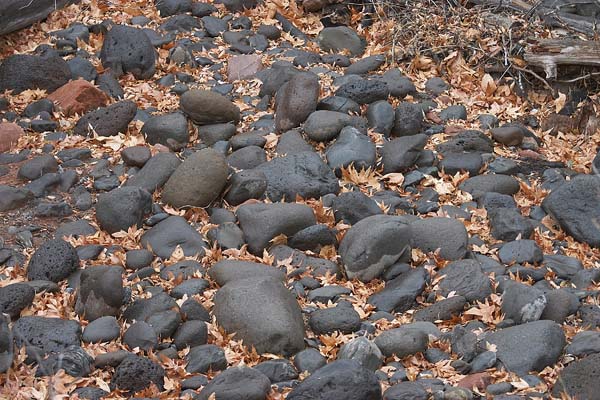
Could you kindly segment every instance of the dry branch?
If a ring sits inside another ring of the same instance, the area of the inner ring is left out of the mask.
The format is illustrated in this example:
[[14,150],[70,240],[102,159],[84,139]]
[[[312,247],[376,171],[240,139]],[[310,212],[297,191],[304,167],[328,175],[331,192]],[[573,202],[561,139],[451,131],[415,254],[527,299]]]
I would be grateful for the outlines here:
[[557,67],[563,65],[570,65],[600,67],[600,44],[597,42],[572,39],[545,39],[539,40],[535,39],[528,46],[524,55],[524,59],[532,66],[542,68],[545,72],[547,78],[557,78]]

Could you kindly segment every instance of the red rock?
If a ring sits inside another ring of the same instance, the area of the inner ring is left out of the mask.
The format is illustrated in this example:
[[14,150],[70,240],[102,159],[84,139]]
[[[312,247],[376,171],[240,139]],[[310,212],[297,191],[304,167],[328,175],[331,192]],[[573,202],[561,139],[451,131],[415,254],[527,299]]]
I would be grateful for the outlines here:
[[108,98],[106,94],[89,82],[82,79],[71,81],[61,87],[49,95],[48,98],[57,104],[58,108],[67,116],[75,114],[83,114],[88,111],[98,108],[107,104]]
[[228,70],[227,74],[229,82],[251,78],[258,72],[263,69],[263,67],[260,55],[238,55],[230,58],[228,62]]
[[486,372],[481,372],[473,374],[467,376],[457,383],[457,386],[464,388],[471,389],[475,387],[481,391],[485,390],[485,389],[491,382],[491,376]]
[[10,151],[17,142],[20,137],[24,132],[22,128],[18,125],[14,123],[6,122],[2,122],[0,125],[0,152],[6,152]]

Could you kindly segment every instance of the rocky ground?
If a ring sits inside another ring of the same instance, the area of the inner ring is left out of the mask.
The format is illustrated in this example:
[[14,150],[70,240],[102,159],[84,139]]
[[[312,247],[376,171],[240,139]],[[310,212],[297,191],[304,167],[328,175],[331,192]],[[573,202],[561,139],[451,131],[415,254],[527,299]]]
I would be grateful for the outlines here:
[[397,29],[398,20],[383,6],[326,14],[320,1],[270,1],[226,0],[219,3],[163,0],[157,2],[85,0],[52,13],[44,23],[1,37],[0,112],[0,309],[5,317],[0,323],[0,397],[16,399],[76,398],[85,399],[145,398],[338,400],[600,398],[600,308],[597,301],[600,277],[600,179],[594,174],[600,135],[596,129],[595,95],[576,88],[552,94],[530,87],[524,95],[522,82],[508,75],[488,73],[481,67],[482,54],[498,54],[504,45],[489,32],[497,29],[475,12],[460,17],[428,13],[416,27],[438,30],[429,39],[441,48],[454,39],[449,27],[459,28],[476,52],[452,50],[440,58],[410,52],[420,35]]

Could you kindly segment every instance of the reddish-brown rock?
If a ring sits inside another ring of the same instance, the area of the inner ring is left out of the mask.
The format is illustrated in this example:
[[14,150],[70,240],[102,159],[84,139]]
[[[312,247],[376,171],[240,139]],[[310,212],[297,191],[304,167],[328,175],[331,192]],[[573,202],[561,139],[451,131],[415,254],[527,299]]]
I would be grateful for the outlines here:
[[56,103],[58,107],[65,115],[69,116],[75,114],[83,114],[88,111],[98,108],[107,104],[108,98],[105,93],[89,82],[82,79],[71,81],[61,87],[49,95],[47,98]]
[[17,142],[20,137],[24,132],[22,128],[18,125],[14,123],[6,122],[2,122],[0,125],[0,152],[6,152],[10,151]]
[[228,70],[227,74],[229,82],[251,78],[258,72],[263,69],[263,67],[260,55],[238,55],[230,58],[228,62]]
[[491,383],[491,379],[490,375],[486,372],[482,372],[473,374],[467,376],[457,383],[457,386],[460,387],[469,389],[476,388],[482,391]]

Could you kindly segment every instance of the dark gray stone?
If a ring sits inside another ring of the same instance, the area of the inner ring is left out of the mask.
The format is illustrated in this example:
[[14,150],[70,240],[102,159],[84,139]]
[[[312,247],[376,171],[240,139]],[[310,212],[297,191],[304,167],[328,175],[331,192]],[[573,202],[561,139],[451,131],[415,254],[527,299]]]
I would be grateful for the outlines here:
[[114,136],[120,133],[127,134],[129,124],[133,119],[137,110],[137,105],[133,102],[128,100],[118,102],[108,106],[99,108],[83,115],[76,124],[73,130],[73,134],[84,136],[91,136],[96,135],[105,137],[108,136]]
[[164,381],[165,371],[160,365],[144,357],[132,354],[124,359],[116,368],[110,384],[111,388],[116,388],[128,392],[136,392],[148,387],[154,383],[162,392],[164,385]]
[[200,400],[208,400],[212,394],[216,398],[226,400],[235,400],[239,399],[254,400],[261,400],[266,399],[267,394],[270,390],[271,384],[268,378],[263,373],[258,370],[244,366],[238,366],[236,367],[231,367],[222,372],[212,379],[201,391],[197,398]]
[[141,227],[143,219],[150,213],[152,206],[152,200],[151,196],[146,190],[135,187],[119,187],[107,193],[103,193],[98,196],[98,201],[96,205],[96,218],[101,228],[111,234],[120,231],[126,231],[131,227]]
[[445,277],[439,284],[442,294],[446,296],[451,292],[453,292],[464,297],[468,301],[482,301],[493,292],[489,278],[482,270],[478,261],[465,259],[450,263],[438,273]]
[[38,248],[31,258],[27,268],[27,276],[28,280],[48,280],[54,282],[58,282],[66,278],[78,269],[80,260],[74,247],[67,242],[61,239],[53,239],[45,242]]
[[159,143],[168,147],[172,150],[178,150],[185,146],[189,140],[188,125],[187,120],[183,114],[177,112],[161,115],[157,115],[153,116],[147,121],[143,125],[141,132],[145,137],[147,142],[153,145]]
[[[29,89],[40,89],[45,90],[50,93],[67,83],[71,77],[71,72],[67,63],[53,51],[40,55],[14,54],[4,59],[0,67],[0,91],[12,90],[15,95]],[[0,9],[0,15],[4,15],[2,8],[6,5],[12,8],[14,3],[3,2]],[[18,8],[13,11],[21,12]],[[43,0],[45,4],[49,0]]]
[[468,235],[465,226],[461,221],[450,218],[437,217],[418,220],[410,224],[413,237],[411,243],[414,248],[418,248],[425,252],[433,252],[439,249],[439,256],[447,260],[456,260],[465,257],[468,249]]
[[99,56],[105,69],[109,69],[118,76],[128,73],[132,73],[137,79],[149,79],[154,75],[157,56],[156,52],[148,36],[141,30],[133,27],[122,25],[114,25],[105,36],[103,46]]

